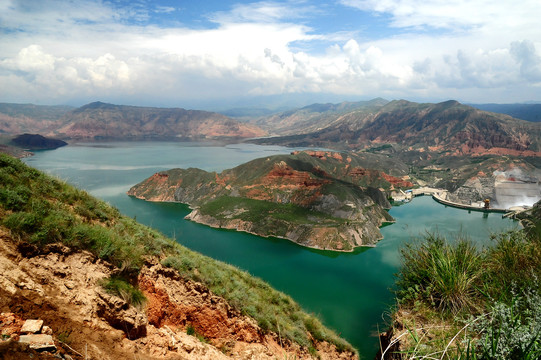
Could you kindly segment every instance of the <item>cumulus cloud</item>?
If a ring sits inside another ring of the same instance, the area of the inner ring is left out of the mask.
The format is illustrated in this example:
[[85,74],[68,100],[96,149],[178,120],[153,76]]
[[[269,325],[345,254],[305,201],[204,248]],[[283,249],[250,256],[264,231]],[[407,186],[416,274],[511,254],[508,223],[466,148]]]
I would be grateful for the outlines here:
[[525,41],[512,42],[510,51],[512,55],[515,59],[520,65],[520,73],[523,78],[532,80],[537,82],[541,81],[541,57],[537,55],[536,50],[534,45],[531,41],[523,40]]
[[[519,96],[535,96],[541,77],[541,62],[539,52],[541,33],[538,25],[532,26],[533,1],[527,0],[518,7],[505,0],[499,3],[431,0],[420,3],[413,0],[341,0],[351,11],[391,15],[391,25],[402,30],[394,35],[372,39],[356,36],[357,32],[326,32],[307,25],[306,20],[322,12],[304,1],[276,2],[268,1],[233,5],[229,10],[208,15],[214,26],[200,29],[185,26],[163,27],[148,22],[153,13],[168,14],[175,12],[175,8],[164,6],[142,7],[140,2],[114,6],[110,2],[77,0],[60,4],[57,0],[26,1],[9,0],[0,4],[0,30],[3,38],[0,59],[0,98],[31,102],[37,97],[58,103],[67,97],[95,99],[106,95],[116,99],[161,98],[173,106],[179,99],[214,98],[253,95],[311,92],[395,97],[434,96],[445,98],[461,96],[486,97],[496,96],[519,85],[530,91]],[[310,51],[311,47],[298,44],[327,44],[326,51]],[[443,33],[426,33],[429,28],[445,29]]]

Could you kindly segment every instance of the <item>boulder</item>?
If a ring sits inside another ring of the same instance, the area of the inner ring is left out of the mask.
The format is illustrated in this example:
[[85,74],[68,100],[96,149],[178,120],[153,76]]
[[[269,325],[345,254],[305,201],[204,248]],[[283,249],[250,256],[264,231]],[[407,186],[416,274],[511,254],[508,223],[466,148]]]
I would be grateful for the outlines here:
[[29,319],[27,320],[26,320],[21,329],[21,333],[26,333],[35,334],[41,332],[41,330],[43,326],[43,320],[33,320]]

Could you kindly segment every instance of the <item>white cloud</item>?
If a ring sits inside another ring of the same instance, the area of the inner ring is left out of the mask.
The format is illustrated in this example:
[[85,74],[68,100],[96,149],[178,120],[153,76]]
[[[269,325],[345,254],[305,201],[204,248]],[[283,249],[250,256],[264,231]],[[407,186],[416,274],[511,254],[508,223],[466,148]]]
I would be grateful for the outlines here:
[[537,82],[541,82],[541,57],[537,55],[535,47],[533,43],[527,40],[519,42],[512,42],[510,50],[511,54],[520,65],[520,73],[523,78],[526,79],[532,80]]
[[[368,12],[391,14],[393,25],[402,29],[399,33],[374,40],[354,38],[356,31],[335,33],[317,32],[301,22],[318,12],[302,1],[292,3],[261,2],[233,6],[231,11],[217,13],[211,16],[217,27],[208,29],[166,28],[139,25],[151,11],[174,12],[174,8],[157,6],[148,11],[134,3],[130,7],[115,8],[105,2],[75,0],[60,7],[57,0],[39,1],[10,1],[0,4],[2,51],[0,55],[0,97],[32,102],[37,96],[59,104],[69,97],[89,100],[112,98],[163,99],[172,105],[180,99],[213,98],[298,92],[320,92],[364,96],[465,98],[472,101],[504,100],[521,85],[521,100],[539,99],[541,32],[539,25],[532,20],[535,16],[534,2],[528,0],[517,6],[505,0],[494,4],[483,1],[454,1],[450,2],[401,0],[367,1],[343,0],[344,4]],[[296,43],[329,42],[327,51],[314,53],[297,48]],[[431,34],[425,29],[445,29]]]

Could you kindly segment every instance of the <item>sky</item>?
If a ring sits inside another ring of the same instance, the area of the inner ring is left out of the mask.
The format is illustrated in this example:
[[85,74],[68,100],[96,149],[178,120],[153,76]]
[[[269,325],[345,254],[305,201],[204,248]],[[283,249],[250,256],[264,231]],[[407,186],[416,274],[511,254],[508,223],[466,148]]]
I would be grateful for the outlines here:
[[0,0],[0,102],[83,105],[95,101],[134,105],[199,108],[277,105],[287,102],[319,102],[381,98],[433,102],[455,99],[467,103],[488,103],[541,102],[541,0],[352,0],[318,1],[290,0],[281,1],[149,0]]

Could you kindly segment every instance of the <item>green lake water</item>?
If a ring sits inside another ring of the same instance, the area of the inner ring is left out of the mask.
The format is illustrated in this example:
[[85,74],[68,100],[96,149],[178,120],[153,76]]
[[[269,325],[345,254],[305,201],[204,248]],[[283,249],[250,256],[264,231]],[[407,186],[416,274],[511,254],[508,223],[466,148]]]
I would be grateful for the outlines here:
[[276,288],[290,295],[307,311],[319,315],[323,322],[353,344],[364,358],[372,359],[378,348],[377,333],[385,328],[393,298],[390,290],[400,264],[399,251],[401,245],[419,238],[428,231],[453,236],[463,232],[480,245],[488,244],[489,233],[518,227],[517,223],[503,218],[497,213],[470,212],[440,205],[427,196],[415,198],[411,203],[393,208],[389,212],[397,222],[381,229],[384,238],[376,247],[359,249],[353,253],[336,253],[306,249],[286,240],[263,238],[248,234],[214,229],[184,220],[189,211],[187,205],[168,203],[151,203],[128,197],[125,193],[133,185],[158,171],[173,168],[197,167],[210,171],[220,171],[259,157],[288,153],[295,149],[273,146],[260,146],[245,144],[218,146],[202,143],[134,142],[136,143],[76,144],[50,151],[37,152],[35,156],[25,159],[28,164],[67,181],[110,203],[127,216],[134,217],[140,222],[158,229],[187,247],[219,260],[235,265],[268,282]]

